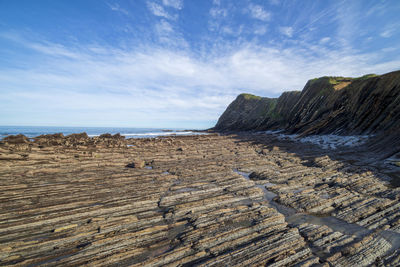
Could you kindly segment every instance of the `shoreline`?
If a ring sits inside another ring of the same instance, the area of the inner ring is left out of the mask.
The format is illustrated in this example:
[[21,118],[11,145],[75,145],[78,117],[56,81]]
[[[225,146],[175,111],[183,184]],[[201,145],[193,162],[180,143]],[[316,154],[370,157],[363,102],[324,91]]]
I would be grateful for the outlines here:
[[1,142],[5,138],[11,136],[11,138],[14,136],[23,136],[29,139],[35,140],[34,139],[46,137],[51,138],[55,136],[61,137],[65,138],[72,137],[79,135],[87,135],[88,138],[101,137],[99,136],[117,135],[125,137],[126,139],[133,138],[153,138],[170,136],[189,135],[207,134],[210,133],[208,130],[170,130],[164,129],[160,130],[156,129],[152,129],[155,131],[144,132],[140,133],[111,133],[107,132],[95,134],[89,134],[85,132],[80,132],[65,134],[61,132],[56,132],[45,134],[41,134],[33,136],[27,135],[23,133],[7,134],[3,134],[0,140]]
[[[3,264],[38,265],[96,265],[113,264],[139,266],[184,265],[211,265],[226,261],[231,265],[274,264],[278,265],[317,264],[346,265],[356,261],[367,265],[379,261],[384,264],[397,265],[396,258],[400,253],[400,188],[390,186],[384,179],[385,175],[364,160],[371,155],[366,155],[351,163],[350,153],[355,158],[366,152],[352,148],[347,151],[326,150],[314,145],[279,139],[275,135],[255,134],[213,134],[208,135],[170,136],[159,138],[124,138],[107,134],[102,137],[88,138],[81,134],[59,138],[39,138],[34,142],[0,143],[0,187],[3,193],[0,211],[2,228],[0,232],[1,248],[0,256]],[[285,209],[295,214],[286,214]]]

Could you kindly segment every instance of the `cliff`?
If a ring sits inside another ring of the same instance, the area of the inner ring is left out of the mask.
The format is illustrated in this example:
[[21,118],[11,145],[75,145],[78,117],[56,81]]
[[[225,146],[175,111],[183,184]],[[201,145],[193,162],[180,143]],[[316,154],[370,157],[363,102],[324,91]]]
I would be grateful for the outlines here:
[[268,98],[255,96],[248,94],[241,94],[231,103],[219,119],[214,129],[219,131],[256,130],[284,130],[289,133],[295,133],[304,135],[315,134],[340,134],[344,135],[355,134],[376,134],[385,132],[398,133],[400,129],[400,70],[382,75],[367,75],[357,78],[335,77],[322,77],[308,81],[302,91],[285,92],[278,98]]

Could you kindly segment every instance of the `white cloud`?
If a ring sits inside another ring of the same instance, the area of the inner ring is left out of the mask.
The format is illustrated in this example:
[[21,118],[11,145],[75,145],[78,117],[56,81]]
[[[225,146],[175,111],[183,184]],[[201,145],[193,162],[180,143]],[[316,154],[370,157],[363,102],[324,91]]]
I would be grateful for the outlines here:
[[393,34],[395,34],[397,32],[398,28],[400,25],[389,25],[385,27],[383,32],[380,33],[380,36],[384,38],[389,38],[393,36]]
[[[397,69],[400,64],[400,57],[383,63],[379,54],[358,54],[352,51],[332,51],[320,46],[279,49],[272,47],[265,47],[249,43],[236,46],[223,46],[203,57],[184,50],[151,46],[128,49],[117,49],[104,46],[89,46],[70,48],[57,44],[20,40],[21,44],[40,53],[40,62],[28,61],[25,68],[4,68],[0,74],[0,84],[2,88],[0,113],[3,114],[0,122],[5,125],[15,110],[20,110],[21,118],[14,118],[15,122],[28,118],[34,121],[47,116],[49,121],[44,123],[60,122],[77,117],[84,123],[115,125],[116,121],[123,125],[139,126],[154,125],[159,121],[172,125],[174,121],[215,121],[229,104],[239,93],[246,92],[269,97],[278,96],[284,90],[301,90],[308,79],[327,75],[340,76],[357,76],[369,73],[383,73]],[[172,26],[164,19],[159,26],[160,35],[164,34],[174,40]]]
[[179,10],[183,8],[183,0],[162,0],[162,3],[166,6],[172,7],[176,9],[180,9]]
[[216,5],[220,5],[221,4],[221,0],[213,0],[213,4]]
[[376,1],[372,7],[366,12],[365,16],[375,15],[380,16],[384,15],[389,9],[388,10],[388,5],[390,5],[390,2],[380,1]]
[[38,52],[52,56],[58,57],[62,57],[75,59],[79,57],[80,55],[74,51],[68,49],[62,45],[58,44],[42,43],[28,43],[25,45]]
[[223,8],[220,8],[214,7],[212,8],[211,8],[209,12],[212,17],[217,18],[223,18],[227,16],[228,14],[228,10]]
[[179,31],[175,31],[173,25],[167,21],[163,19],[161,19],[161,21],[155,24],[155,32],[157,35],[159,39],[159,43],[164,45],[165,46],[174,47],[187,48],[188,46],[187,42]]
[[320,44],[324,44],[328,43],[331,39],[330,37],[323,37],[325,38],[321,38],[319,42]]
[[390,30],[387,30],[383,31],[380,35],[381,37],[388,38],[392,36],[393,32]]
[[250,13],[251,17],[264,21],[269,21],[271,18],[271,13],[266,11],[262,6],[253,4],[250,4],[248,8],[248,9]]
[[163,35],[168,34],[174,32],[174,31],[171,24],[164,20],[161,21],[161,22],[155,25],[156,29],[156,31],[159,35]]
[[113,4],[109,4],[110,9],[113,11],[120,12],[126,15],[129,15],[129,12],[125,9],[121,8],[119,4],[117,3]]
[[294,31],[292,27],[280,27],[279,29],[282,34],[290,38],[293,36],[293,31]]
[[153,15],[166,18],[168,19],[172,19],[173,17],[166,11],[165,10],[162,6],[154,2],[148,1],[147,4],[148,9],[150,10]]

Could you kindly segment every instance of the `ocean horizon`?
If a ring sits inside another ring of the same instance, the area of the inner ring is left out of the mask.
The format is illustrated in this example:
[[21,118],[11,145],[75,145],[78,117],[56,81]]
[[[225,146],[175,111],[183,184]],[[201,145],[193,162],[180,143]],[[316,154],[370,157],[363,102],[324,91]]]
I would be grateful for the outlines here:
[[93,137],[98,136],[105,133],[116,134],[118,133],[128,138],[146,138],[162,136],[175,135],[183,135],[200,134],[189,129],[179,128],[146,128],[124,127],[83,127],[61,126],[0,126],[0,140],[7,136],[12,135],[22,134],[30,138],[45,134],[50,134],[61,133],[65,135],[70,135],[70,134],[86,132],[89,137]]

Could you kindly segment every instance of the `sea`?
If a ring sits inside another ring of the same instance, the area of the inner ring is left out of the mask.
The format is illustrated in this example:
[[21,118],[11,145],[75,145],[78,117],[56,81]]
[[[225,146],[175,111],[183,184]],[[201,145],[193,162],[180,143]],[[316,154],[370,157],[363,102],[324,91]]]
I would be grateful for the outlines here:
[[94,137],[106,133],[114,134],[119,133],[127,138],[153,138],[162,136],[177,135],[192,135],[205,134],[200,132],[194,132],[190,130],[181,129],[177,128],[173,129],[149,128],[138,128],[116,127],[69,127],[47,126],[0,126],[0,140],[7,136],[12,135],[22,134],[30,138],[45,134],[63,133],[65,135],[69,135],[69,134],[86,132],[89,137]]

